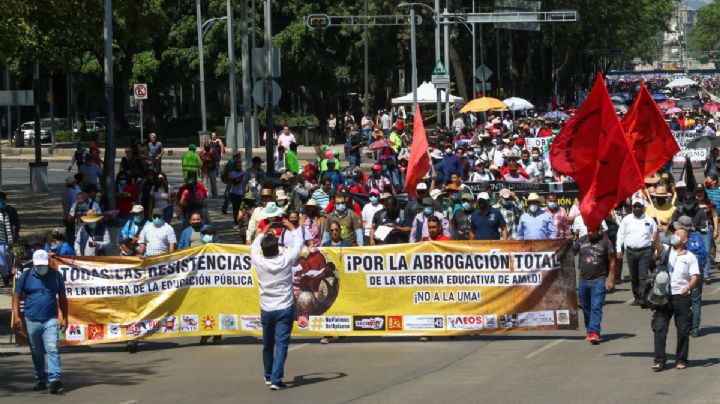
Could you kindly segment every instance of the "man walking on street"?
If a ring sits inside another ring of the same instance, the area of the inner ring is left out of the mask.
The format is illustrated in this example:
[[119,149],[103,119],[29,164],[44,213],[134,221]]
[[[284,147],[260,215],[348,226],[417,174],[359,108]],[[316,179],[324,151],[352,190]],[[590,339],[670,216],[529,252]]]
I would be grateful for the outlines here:
[[263,356],[265,384],[270,386],[271,390],[278,390],[287,387],[282,380],[284,376],[284,366],[288,350],[294,318],[294,310],[293,277],[292,268],[300,254],[303,244],[303,239],[301,230],[288,220],[283,220],[283,224],[293,235],[293,244],[290,249],[280,254],[279,243],[272,226],[266,226],[263,232],[254,241],[251,248],[251,256],[252,264],[256,268],[259,287],[261,312],[261,321],[263,329]]
[[607,277],[607,291],[611,293],[614,289],[615,257],[613,245],[605,234],[601,234],[598,229],[588,230],[588,234],[581,237],[576,241],[575,249],[579,257],[579,270],[580,274],[578,288],[579,302],[582,308],[587,335],[586,340],[597,346],[601,340],[600,336],[603,307],[605,302],[606,284]]
[[623,248],[624,246],[627,260],[626,260],[631,276],[631,281],[632,289],[635,300],[632,305],[639,306],[649,270],[650,270],[653,262],[653,242],[657,228],[655,221],[645,215],[645,210],[646,202],[641,198],[632,198],[632,215],[625,216],[621,222],[618,230],[616,250],[618,260],[623,258]]
[[[14,327],[19,330],[27,329],[28,336],[36,378],[36,383],[33,390],[38,391],[45,390],[49,381],[51,394],[63,394],[63,384],[61,378],[61,370],[60,351],[58,345],[59,329],[63,334],[67,328],[68,310],[68,302],[66,296],[64,282],[61,273],[49,269],[49,260],[47,252],[43,250],[36,250],[33,255],[33,268],[22,273],[16,285],[12,301]],[[20,313],[20,302],[24,299],[24,313]],[[48,367],[45,371],[45,360],[46,354]]]
[[690,293],[699,281],[700,270],[696,257],[687,250],[688,232],[683,229],[677,229],[671,238],[669,247],[665,244],[663,254],[668,253],[667,262],[667,270],[670,275],[670,303],[665,307],[656,309],[653,315],[651,326],[654,333],[654,358],[653,371],[658,372],[664,370],[666,359],[665,348],[670,319],[674,316],[677,330],[676,369],[685,369],[687,366],[689,350],[689,338],[691,327],[691,302]]

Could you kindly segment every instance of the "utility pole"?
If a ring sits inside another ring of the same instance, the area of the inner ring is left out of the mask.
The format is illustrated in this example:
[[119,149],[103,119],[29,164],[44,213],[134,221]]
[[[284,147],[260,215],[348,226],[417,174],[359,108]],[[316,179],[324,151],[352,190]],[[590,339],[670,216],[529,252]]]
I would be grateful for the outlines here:
[[[440,59],[440,0],[435,0],[434,5],[435,29],[435,63]],[[441,91],[438,87],[436,90],[436,108],[437,112],[436,121],[439,126],[442,122],[441,117],[442,110],[441,103]]]
[[113,37],[112,24],[112,0],[104,0],[104,69],[106,108],[106,135],[105,162],[103,167],[104,189],[107,210],[114,210],[116,206],[115,170],[115,154],[116,150],[115,137],[114,96],[113,65],[113,58],[112,41]]
[[251,117],[250,111],[253,103],[251,97],[251,78],[252,70],[250,66],[248,31],[248,13],[247,4],[248,0],[240,0],[241,11],[241,55],[242,71],[243,75],[242,80],[243,104],[243,129],[244,139],[245,159],[246,167],[250,167],[252,154],[252,140]]
[[265,49],[266,55],[265,68],[265,80],[266,128],[266,160],[267,176],[272,178],[275,174],[274,165],[274,132],[273,109],[273,93],[271,77],[272,73],[272,36],[271,13],[271,0],[266,0],[264,13],[265,23]]
[[[6,114],[7,118],[6,119],[8,139],[8,145],[12,147],[12,137],[11,139],[12,131],[12,107],[8,104]],[[4,84],[5,90],[11,90],[10,85],[10,76],[9,65],[5,64],[4,80]]]
[[[479,24],[480,41],[480,61],[481,65],[484,65],[484,59],[483,38],[483,28],[482,24]],[[485,90],[485,77],[483,72],[483,75],[481,79],[481,85],[482,87],[481,90],[483,98],[486,95]]]
[[202,131],[207,132],[206,102],[205,87],[204,64],[204,54],[203,39],[202,26],[201,5],[200,0],[196,0],[196,17],[197,27],[199,62],[199,70],[200,78],[199,76],[200,95],[201,111]]
[[230,128],[232,128],[230,137],[226,139],[229,147],[232,151],[233,155],[237,152],[237,117],[236,113],[237,105],[236,63],[234,48],[234,30],[232,2],[231,0],[227,0],[227,17],[228,39],[228,52],[229,74],[230,108]]
[[413,97],[413,103],[412,108],[414,113],[417,103],[417,71],[416,48],[416,36],[415,11],[414,7],[410,7],[410,13],[411,43],[411,81]]
[[[446,19],[444,27],[444,64],[449,74],[450,70],[449,51],[449,26]],[[449,127],[450,125],[450,119],[449,96],[450,90],[449,87],[446,91],[445,104],[445,125]],[[448,0],[446,0],[446,6],[445,4],[444,14],[448,14]]]
[[[369,51],[368,49],[369,45],[369,26],[366,25],[364,28],[364,114],[369,115],[369,69],[368,65]],[[364,0],[364,14],[367,19],[368,13],[368,0]]]
[[[472,94],[472,98],[474,98],[476,93],[476,86],[477,76],[476,71],[477,67],[476,62],[476,30],[474,22],[472,25],[472,63],[473,75]],[[475,0],[472,0],[472,12],[475,13]]]

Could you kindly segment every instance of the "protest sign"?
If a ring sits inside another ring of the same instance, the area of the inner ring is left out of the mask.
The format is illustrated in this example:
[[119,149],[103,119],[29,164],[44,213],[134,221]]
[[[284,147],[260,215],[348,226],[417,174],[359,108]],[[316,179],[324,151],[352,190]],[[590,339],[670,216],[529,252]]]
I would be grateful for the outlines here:
[[673,135],[680,147],[681,151],[675,155],[673,160],[676,162],[685,162],[685,157],[689,156],[692,162],[703,162],[707,159],[708,153],[708,149],[701,149],[687,148],[687,144],[699,136],[701,136],[694,131],[673,131]]
[[[544,241],[442,242],[350,248],[325,248],[304,251],[296,266],[293,285],[296,303],[296,323],[292,333],[302,335],[455,335],[480,332],[495,333],[532,330],[577,329],[578,321],[574,261],[570,242],[563,240]],[[69,325],[62,344],[82,345],[120,341],[139,338],[148,339],[225,334],[238,335],[261,335],[258,283],[247,246],[210,244],[146,259],[131,257],[53,257],[51,265],[65,277],[69,304]]]
[[485,189],[489,188],[488,192],[493,196],[497,197],[497,193],[503,189],[508,189],[514,193],[522,206],[527,206],[526,200],[530,193],[537,193],[543,201],[552,193],[558,198],[558,205],[568,210],[572,207],[572,205],[578,202],[579,194],[579,189],[576,183],[522,183],[498,181],[489,181],[485,183],[478,182],[474,183],[466,183],[471,189],[476,194],[486,187]]

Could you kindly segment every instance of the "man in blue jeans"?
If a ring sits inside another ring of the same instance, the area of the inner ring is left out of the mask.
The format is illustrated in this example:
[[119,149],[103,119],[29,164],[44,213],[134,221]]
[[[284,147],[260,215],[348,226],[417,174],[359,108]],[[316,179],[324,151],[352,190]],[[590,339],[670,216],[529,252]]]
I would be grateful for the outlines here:
[[[64,391],[61,379],[61,366],[58,342],[59,329],[64,333],[67,326],[68,305],[63,277],[56,271],[50,270],[49,265],[48,253],[43,250],[36,250],[33,255],[33,268],[22,273],[16,284],[12,304],[14,327],[19,330],[26,328],[28,335],[36,377],[35,391],[45,390],[49,381],[51,394],[60,394]],[[20,313],[20,302],[24,298],[24,313]],[[45,358],[47,354],[48,371],[45,371]]]
[[598,229],[588,230],[588,234],[581,237],[576,241],[575,248],[576,252],[579,256],[579,270],[580,274],[578,288],[579,300],[582,308],[586,330],[586,340],[597,346],[601,340],[600,336],[603,304],[605,299],[606,287],[605,283],[607,278],[607,292],[614,291],[615,255],[613,246],[605,234],[600,234]]
[[284,376],[284,366],[288,350],[294,318],[294,310],[293,277],[292,268],[295,264],[303,246],[303,239],[300,228],[296,228],[290,221],[283,219],[282,223],[293,236],[293,244],[290,249],[280,253],[279,244],[272,225],[266,226],[263,232],[255,238],[251,248],[251,255],[252,263],[256,270],[260,293],[261,321],[263,328],[263,356],[265,384],[270,386],[271,390],[278,390],[287,387],[282,380]]

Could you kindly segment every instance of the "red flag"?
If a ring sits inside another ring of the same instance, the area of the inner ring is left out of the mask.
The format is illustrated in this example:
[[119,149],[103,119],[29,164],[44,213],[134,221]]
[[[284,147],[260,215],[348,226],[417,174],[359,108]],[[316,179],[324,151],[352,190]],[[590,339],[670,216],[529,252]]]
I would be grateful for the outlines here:
[[670,160],[679,152],[680,148],[671,132],[669,127],[645,85],[641,83],[640,92],[621,122],[639,167],[644,176],[649,176]]
[[586,226],[590,229],[598,228],[602,221],[616,205],[644,186],[644,178],[638,166],[622,127],[618,119],[601,74],[599,73],[593,88],[575,116],[571,118],[553,142],[550,151],[551,166],[562,174],[571,176],[579,186],[580,194],[580,210]]
[[413,138],[410,150],[410,154],[406,176],[405,187],[406,193],[411,196],[417,196],[416,191],[416,186],[428,172],[431,167],[428,151],[429,147],[426,136],[419,105],[416,105],[413,127]]

